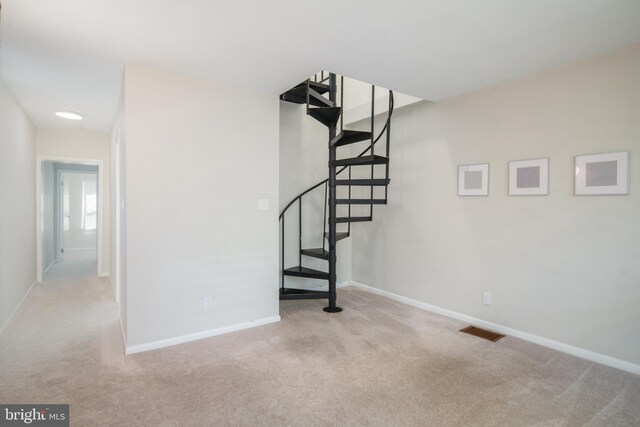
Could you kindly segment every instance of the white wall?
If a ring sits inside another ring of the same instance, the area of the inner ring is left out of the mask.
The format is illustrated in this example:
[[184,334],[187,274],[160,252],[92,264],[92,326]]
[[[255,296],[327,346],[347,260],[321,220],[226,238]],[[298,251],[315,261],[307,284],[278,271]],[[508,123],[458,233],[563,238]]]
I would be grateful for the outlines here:
[[102,271],[97,272],[101,275],[108,275],[110,262],[110,200],[109,196],[110,192],[110,143],[109,136],[103,134],[81,130],[55,130],[37,129],[37,155],[55,158],[71,158],[101,160],[102,166],[99,190],[103,191],[103,204],[100,213],[102,217]]
[[[328,177],[328,128],[306,114],[306,106],[280,101],[280,211],[300,193]],[[324,185],[303,196],[303,248],[322,248],[323,240]],[[298,251],[299,247],[299,237],[298,204],[296,203],[286,212],[285,223],[285,268],[299,265]],[[351,239],[343,239],[337,243],[337,279],[339,283],[351,280]],[[328,282],[321,280],[300,278],[287,276],[285,280],[285,286],[293,288],[309,288],[326,287]],[[302,256],[303,266],[323,271],[328,271],[328,261]],[[338,226],[339,231],[346,231],[346,223]]]
[[0,331],[36,279],[36,245],[35,234],[36,230],[35,193],[35,153],[36,137],[35,128],[8,90],[3,81],[0,80],[0,289]]
[[[261,319],[277,319],[278,310],[278,100],[275,96],[239,90],[191,78],[135,66],[125,66],[125,89],[127,264],[127,347],[139,346],[166,339],[180,340],[184,336]],[[261,212],[257,209],[259,198],[270,199],[270,210]],[[203,305],[205,296],[212,296],[213,307],[206,311]]]
[[[353,242],[353,280],[413,299],[640,365],[640,119],[640,49],[636,47],[522,80],[504,84],[444,102],[416,106],[398,114],[393,124],[390,205],[379,211],[378,219],[370,226],[358,229]],[[631,149],[631,194],[624,196],[573,196],[573,155]],[[550,156],[550,196],[507,196],[507,161]],[[490,162],[490,197],[457,197],[457,165]],[[492,292],[493,305],[482,305],[481,295],[484,290]]]
[[[369,121],[371,114],[371,105],[372,89],[371,84],[350,78],[344,77],[344,92],[343,96],[344,108],[344,122],[345,126],[361,120]],[[389,107],[389,92],[387,88],[376,86],[375,91],[374,115],[387,114]],[[398,112],[402,109],[408,106],[425,101],[415,97],[395,91],[394,94],[394,111]],[[338,78],[339,83],[341,78]]]

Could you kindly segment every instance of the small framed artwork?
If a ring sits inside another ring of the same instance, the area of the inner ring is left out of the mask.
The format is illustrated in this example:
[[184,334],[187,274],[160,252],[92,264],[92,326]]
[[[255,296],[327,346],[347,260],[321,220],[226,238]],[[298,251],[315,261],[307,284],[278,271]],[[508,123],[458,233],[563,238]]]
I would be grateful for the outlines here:
[[628,186],[629,176],[629,151],[600,154],[580,155],[575,157],[575,195],[619,195],[628,194],[629,190]]
[[458,196],[487,196],[489,193],[489,166],[488,162],[483,164],[465,165],[460,165],[458,168]]
[[541,158],[539,159],[512,161],[509,162],[509,195],[549,195],[549,158]]

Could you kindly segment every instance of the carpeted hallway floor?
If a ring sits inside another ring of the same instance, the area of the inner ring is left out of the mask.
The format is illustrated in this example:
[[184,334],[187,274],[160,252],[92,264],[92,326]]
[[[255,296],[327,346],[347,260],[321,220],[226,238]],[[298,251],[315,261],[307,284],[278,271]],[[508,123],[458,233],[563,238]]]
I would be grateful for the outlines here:
[[115,304],[107,280],[92,278],[71,278],[51,281],[35,287],[12,324],[0,338],[0,403],[70,403],[72,426],[226,426],[230,425],[307,426],[520,426],[640,426],[640,377],[508,337],[494,343],[457,332],[464,324],[352,288],[338,291],[343,313],[331,316],[321,311],[322,301],[285,302],[281,306],[282,322],[160,350],[124,357]]
[[44,282],[55,280],[64,280],[68,278],[73,278],[97,276],[97,249],[87,250],[67,251],[62,262],[55,262],[44,275]]

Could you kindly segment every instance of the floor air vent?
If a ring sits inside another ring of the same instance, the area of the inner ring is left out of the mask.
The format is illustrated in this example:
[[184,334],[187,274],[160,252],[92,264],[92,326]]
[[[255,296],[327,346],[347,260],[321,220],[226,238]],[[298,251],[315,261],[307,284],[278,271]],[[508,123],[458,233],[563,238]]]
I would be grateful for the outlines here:
[[475,336],[489,340],[495,342],[506,336],[473,326],[467,326],[459,331]]

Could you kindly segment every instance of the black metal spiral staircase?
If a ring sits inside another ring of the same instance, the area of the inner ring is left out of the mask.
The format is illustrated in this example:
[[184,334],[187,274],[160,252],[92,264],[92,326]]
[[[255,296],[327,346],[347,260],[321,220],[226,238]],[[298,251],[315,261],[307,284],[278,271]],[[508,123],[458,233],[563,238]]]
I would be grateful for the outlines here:
[[[350,236],[351,222],[360,222],[373,221],[373,205],[386,204],[389,182],[389,158],[391,117],[393,112],[393,92],[389,90],[389,101],[387,121],[376,138],[375,135],[375,86],[372,86],[371,103],[370,131],[345,130],[343,117],[344,77],[340,77],[340,102],[338,103],[337,78],[336,74],[323,72],[303,82],[281,95],[281,100],[298,104],[306,104],[306,113],[327,127],[329,134],[329,177],[304,191],[289,202],[280,214],[281,226],[282,274],[280,294],[280,300],[303,299],[328,299],[328,306],[323,309],[327,312],[339,312],[343,310],[336,305],[337,294],[336,289],[336,245],[338,241]],[[314,248],[304,247],[302,239],[302,197],[324,185],[325,200],[323,220],[322,247]],[[287,211],[297,202],[298,206],[299,241],[297,266],[285,268],[285,219]],[[285,276],[294,276],[328,281],[328,291],[289,288],[285,286]],[[368,142],[366,149],[355,157],[337,158],[338,148],[352,144]],[[328,271],[321,271],[303,266],[303,257],[311,257],[328,261]],[[369,205],[368,215],[360,216],[351,216],[351,205]],[[369,195],[365,198],[352,198],[352,187],[370,187]],[[375,155],[375,144],[386,134],[385,156]],[[362,168],[370,166],[370,174],[365,178],[361,178],[362,170],[356,171],[358,178],[352,179],[352,168]],[[374,187],[384,187],[384,198],[374,197]],[[344,216],[337,216],[338,205],[346,205],[348,214]],[[383,165],[385,175],[381,178],[376,176],[375,165]],[[338,188],[346,188],[348,198],[337,198]],[[338,180],[338,175],[347,170],[349,176]],[[347,229],[338,231],[338,224],[347,224]]]

